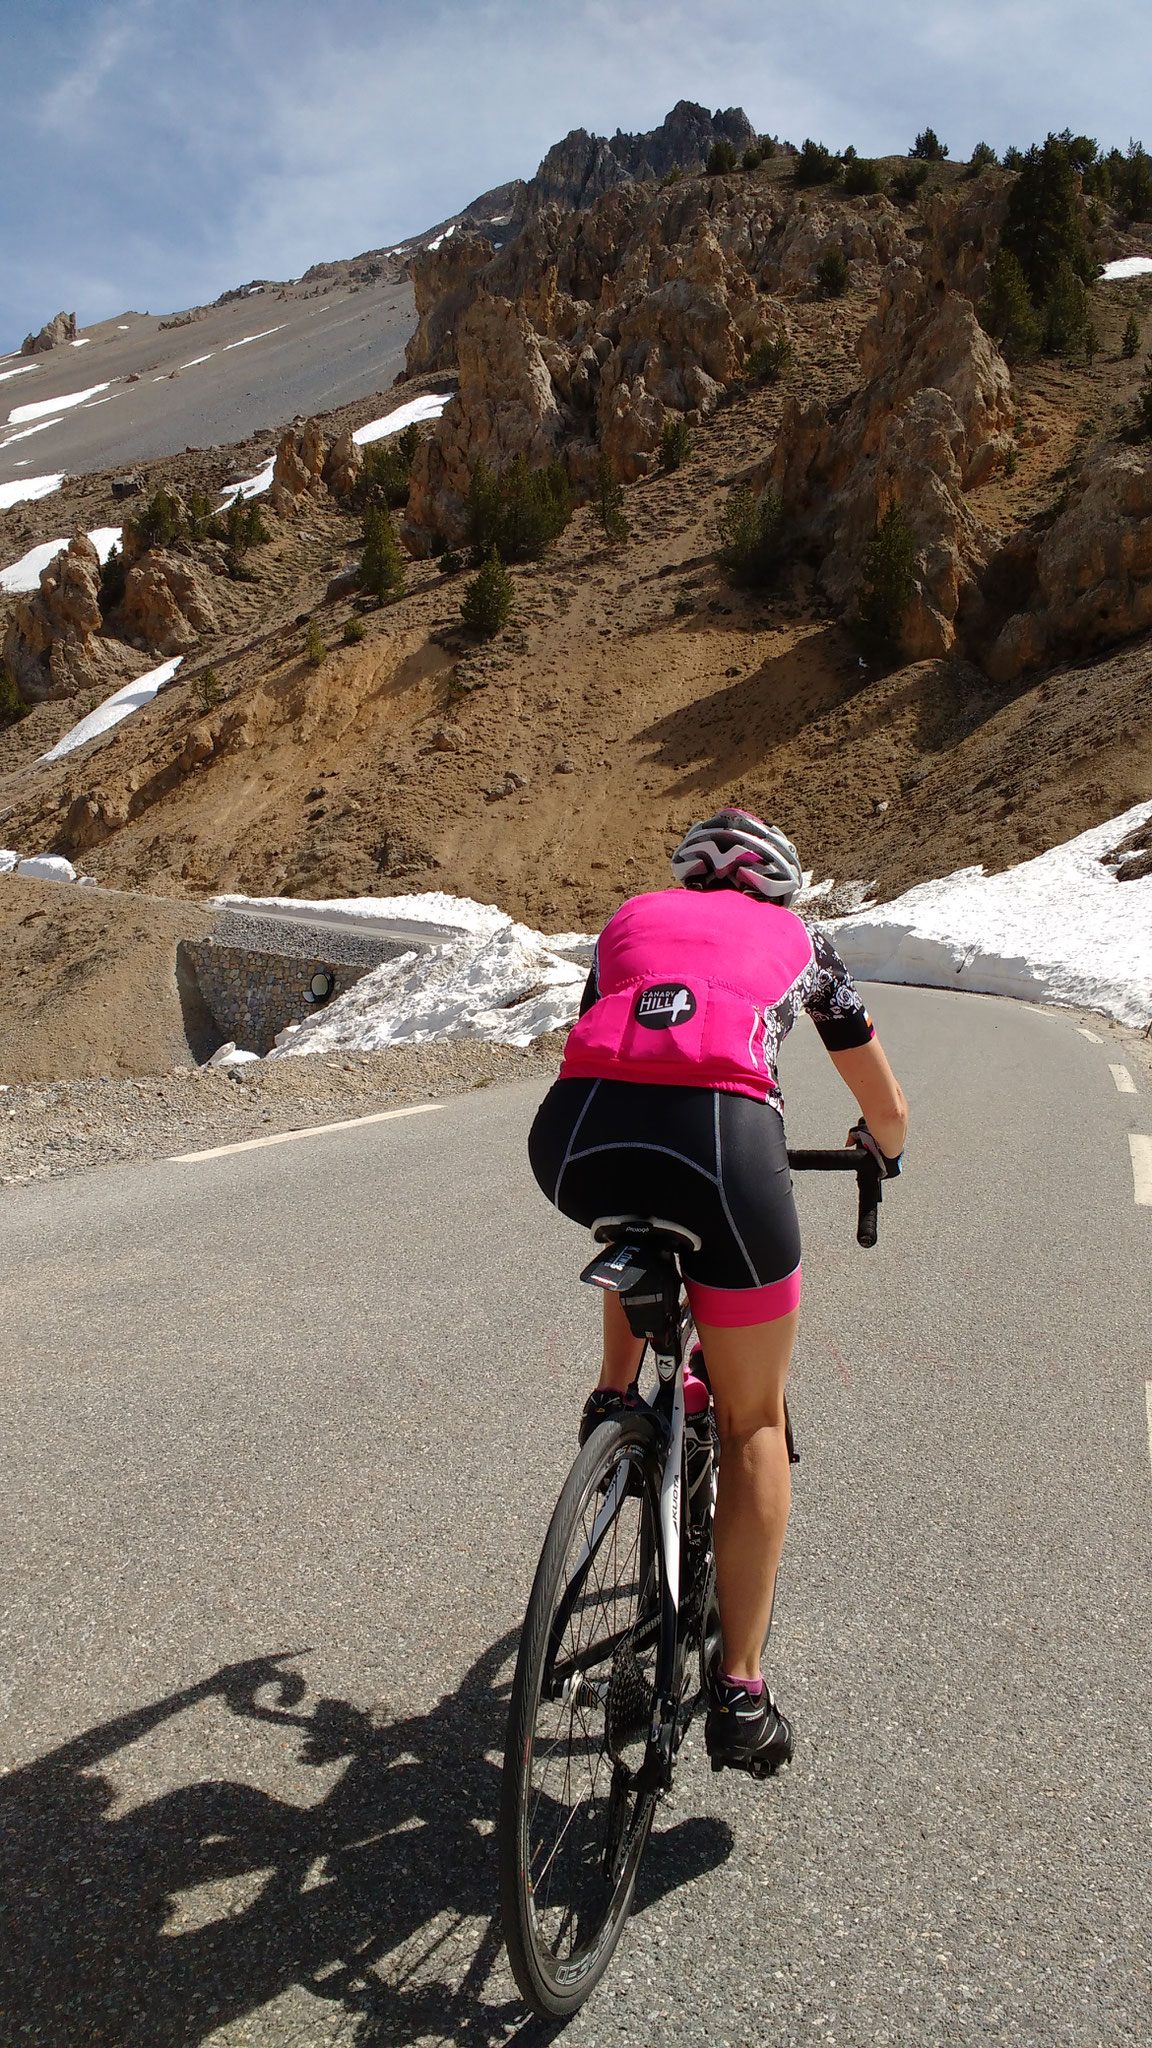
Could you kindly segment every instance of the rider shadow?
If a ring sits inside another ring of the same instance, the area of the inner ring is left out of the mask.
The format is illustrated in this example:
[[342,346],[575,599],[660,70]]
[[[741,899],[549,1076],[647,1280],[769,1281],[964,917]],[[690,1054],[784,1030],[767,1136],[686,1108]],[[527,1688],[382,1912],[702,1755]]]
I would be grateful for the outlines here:
[[[527,2018],[500,1954],[495,1834],[508,1686],[498,1681],[516,1641],[514,1634],[491,1646],[432,1714],[383,1721],[340,1700],[320,1698],[304,1712],[305,1680],[279,1657],[256,1658],[94,1729],[0,1780],[0,1911],[6,1931],[0,1962],[3,2039],[52,2048],[183,2048],[296,1988],[337,2005],[330,2030],[367,2048],[402,2048],[432,2040],[485,2048],[510,2040],[545,2043],[558,2029]],[[237,1717],[298,1733],[300,1766],[326,1772],[327,1790],[311,1805],[299,1805],[223,1777],[187,1785],[120,1812],[114,1781],[100,1771],[123,1750],[213,1697]],[[733,1838],[722,1822],[696,1819],[654,1835],[640,1875],[637,1910],[727,1859]]]

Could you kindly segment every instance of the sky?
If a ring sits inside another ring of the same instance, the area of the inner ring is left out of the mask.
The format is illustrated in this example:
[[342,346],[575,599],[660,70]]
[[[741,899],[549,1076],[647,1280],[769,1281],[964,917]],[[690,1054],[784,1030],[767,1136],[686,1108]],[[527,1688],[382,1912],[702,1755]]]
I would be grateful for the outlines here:
[[878,155],[900,151],[929,123],[960,158],[982,139],[1001,151],[1068,125],[1109,145],[1152,134],[1145,83],[1152,74],[1152,11],[1122,0],[828,0],[564,0],[295,0],[0,0],[4,90],[0,140],[0,349],[8,349],[62,308],[86,324],[129,310],[165,313],[205,301],[254,277],[295,277],[312,262],[391,244],[437,222],[491,186],[532,173],[547,148],[576,126],[607,134],[652,128],[681,97],[715,108],[741,104],[758,130]]

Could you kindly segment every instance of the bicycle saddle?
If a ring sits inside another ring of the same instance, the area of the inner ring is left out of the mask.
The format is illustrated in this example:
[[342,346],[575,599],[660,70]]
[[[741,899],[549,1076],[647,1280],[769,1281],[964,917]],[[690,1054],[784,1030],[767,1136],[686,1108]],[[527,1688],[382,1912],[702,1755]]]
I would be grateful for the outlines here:
[[666,1219],[635,1215],[597,1218],[591,1227],[594,1240],[608,1248],[581,1273],[581,1281],[619,1294],[632,1331],[666,1353],[672,1349],[679,1315],[680,1275],[675,1255],[700,1249],[701,1241],[695,1233]]
[[702,1241],[694,1232],[667,1219],[634,1215],[603,1216],[592,1223],[592,1235],[595,1243],[612,1244],[625,1239],[643,1249],[657,1248],[677,1253],[700,1250]]

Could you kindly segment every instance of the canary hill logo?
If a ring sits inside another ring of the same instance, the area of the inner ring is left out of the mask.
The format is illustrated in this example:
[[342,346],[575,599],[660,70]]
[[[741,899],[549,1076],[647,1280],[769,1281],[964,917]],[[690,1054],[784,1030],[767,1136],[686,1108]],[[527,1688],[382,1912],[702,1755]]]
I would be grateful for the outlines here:
[[691,990],[684,985],[678,983],[657,985],[642,990],[636,1000],[633,1013],[636,1021],[646,1028],[655,1030],[673,1027],[690,1019],[696,1012],[696,1000]]

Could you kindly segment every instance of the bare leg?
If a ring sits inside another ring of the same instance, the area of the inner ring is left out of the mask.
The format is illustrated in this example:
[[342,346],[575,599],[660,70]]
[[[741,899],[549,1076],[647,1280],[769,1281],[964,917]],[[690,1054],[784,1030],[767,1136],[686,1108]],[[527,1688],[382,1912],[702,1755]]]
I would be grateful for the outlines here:
[[772,1322],[741,1329],[697,1325],[713,1393],[720,1444],[720,1461],[715,1523],[715,1550],[725,1671],[733,1677],[757,1679],[790,1505],[790,1473],[785,1437],[784,1388],[796,1335],[798,1311]]
[[636,1376],[644,1349],[643,1341],[633,1335],[617,1293],[605,1290],[603,1294],[603,1366],[598,1384],[600,1388],[612,1388],[624,1393]]

